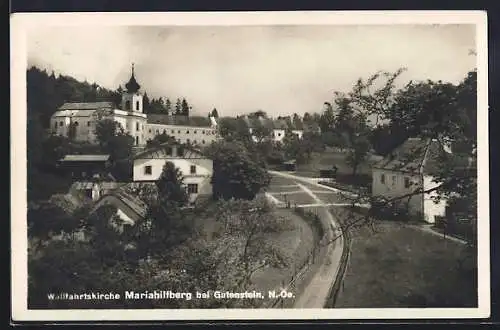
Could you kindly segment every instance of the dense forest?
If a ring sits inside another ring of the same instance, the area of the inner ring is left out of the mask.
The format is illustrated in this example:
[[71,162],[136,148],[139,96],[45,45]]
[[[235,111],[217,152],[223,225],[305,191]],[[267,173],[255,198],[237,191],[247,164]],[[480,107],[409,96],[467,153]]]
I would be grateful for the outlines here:
[[50,117],[64,102],[83,102],[112,101],[118,106],[121,100],[121,96],[119,90],[113,91],[102,87],[95,83],[83,82],[77,80],[72,77],[63,75],[56,76],[53,71],[50,75],[46,70],[41,70],[36,67],[31,67],[27,72],[27,103],[28,117],[31,119],[38,118],[42,127],[48,128]]

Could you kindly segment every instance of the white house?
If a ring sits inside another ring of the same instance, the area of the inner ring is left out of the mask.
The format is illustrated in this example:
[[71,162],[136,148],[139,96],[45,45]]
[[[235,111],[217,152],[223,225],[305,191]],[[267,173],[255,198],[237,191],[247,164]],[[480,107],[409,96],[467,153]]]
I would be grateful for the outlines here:
[[211,194],[211,180],[213,172],[213,161],[200,153],[200,152],[191,147],[178,144],[165,143],[160,147],[143,151],[134,157],[133,170],[133,180],[136,182],[149,182],[158,180],[163,170],[164,165],[168,162],[172,162],[175,167],[179,169],[184,179],[184,183],[192,203],[199,195],[204,195]]
[[[436,140],[415,138],[409,138],[389,155],[379,162],[374,165],[372,169],[372,196],[381,196],[389,199],[404,196],[416,191],[425,191],[436,187],[439,183],[434,182],[433,174],[439,166],[439,157],[440,153],[446,152]],[[447,202],[444,198],[439,203],[435,203],[431,198],[437,193],[433,192],[428,194],[416,194],[410,197],[402,199],[398,201],[399,206],[407,207],[410,214],[420,216],[428,223],[435,223],[435,216],[444,216]]]

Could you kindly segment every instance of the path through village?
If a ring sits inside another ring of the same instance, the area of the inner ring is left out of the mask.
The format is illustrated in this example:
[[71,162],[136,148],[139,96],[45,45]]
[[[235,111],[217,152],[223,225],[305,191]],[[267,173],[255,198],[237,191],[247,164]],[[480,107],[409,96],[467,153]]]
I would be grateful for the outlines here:
[[[338,226],[337,222],[329,210],[330,206],[341,205],[345,205],[339,197],[337,201],[331,202],[332,198],[336,199],[339,191],[333,188],[323,186],[314,181],[309,178],[302,177],[287,173],[271,171],[272,175],[281,179],[282,185],[273,185],[276,189],[288,187],[284,191],[274,192],[271,185],[271,192],[265,193],[269,200],[278,206],[282,206],[289,201],[295,207],[314,207],[325,229],[325,241],[329,242],[335,237],[339,236]],[[344,243],[342,237],[327,245],[325,257],[321,262],[318,269],[311,279],[307,286],[302,291],[295,301],[294,308],[323,308],[327,301],[330,290],[336,278],[339,269],[342,252],[342,248]],[[314,203],[307,202],[306,194]],[[302,196],[302,198],[294,198],[294,196]]]

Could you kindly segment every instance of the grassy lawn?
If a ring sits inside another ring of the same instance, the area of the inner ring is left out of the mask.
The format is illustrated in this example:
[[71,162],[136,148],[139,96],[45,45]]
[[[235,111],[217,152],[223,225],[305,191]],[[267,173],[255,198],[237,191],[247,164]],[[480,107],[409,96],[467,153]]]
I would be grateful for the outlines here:
[[277,199],[282,202],[289,202],[293,205],[292,206],[296,203],[297,204],[313,204],[317,202],[311,197],[311,196],[304,192],[300,192],[302,193],[285,194],[287,195],[277,194],[273,194],[273,196]]
[[[345,162],[346,152],[342,152],[330,150],[327,149],[324,153],[312,153],[311,161],[306,164],[298,164],[296,173],[308,177],[318,177],[320,169],[329,169],[333,167],[334,164],[338,169],[338,174],[352,174],[352,167]],[[359,166],[357,170],[359,174],[371,174],[371,164],[380,158],[373,156]]]
[[292,184],[289,184],[285,185],[279,185],[269,186],[267,190],[267,192],[272,193],[293,192],[300,190],[300,187],[297,185]]
[[353,233],[352,251],[344,282],[344,289],[339,296],[336,308],[347,308],[448,307],[477,307],[477,277],[474,268],[475,260],[469,259],[464,268],[460,268],[459,263],[464,258],[465,246],[402,224],[381,221],[375,224],[375,231],[367,226],[362,227]]
[[319,198],[325,203],[346,203],[353,202],[348,198],[344,197],[341,195],[330,191],[328,192],[322,192],[316,191],[312,190],[317,196]]
[[252,279],[256,287],[265,292],[269,289],[277,288],[281,287],[282,282],[287,282],[291,280],[291,275],[297,270],[307,257],[309,253],[313,248],[315,237],[314,233],[310,226],[299,216],[291,210],[285,209],[276,210],[277,215],[281,216],[289,220],[292,226],[291,229],[269,237],[275,245],[289,256],[291,261],[289,267],[281,269],[273,268],[269,268],[256,272]]

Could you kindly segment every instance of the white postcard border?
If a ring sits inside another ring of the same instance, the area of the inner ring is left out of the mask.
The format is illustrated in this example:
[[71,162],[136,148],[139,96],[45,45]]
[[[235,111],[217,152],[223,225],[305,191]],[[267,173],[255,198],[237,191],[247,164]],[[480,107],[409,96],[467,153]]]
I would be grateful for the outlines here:
[[[127,13],[17,13],[11,16],[11,191],[12,309],[13,321],[122,321],[145,320],[200,320],[333,319],[410,319],[433,318],[485,318],[490,316],[490,244],[489,219],[488,81],[487,25],[486,12],[478,11],[408,11],[334,12],[320,11],[299,12],[239,12]],[[365,25],[422,24],[476,24],[478,88],[478,254],[478,308],[451,308],[323,309],[238,309],[118,310],[27,310],[27,215],[26,186],[26,78],[27,60],[26,37],[28,30],[43,26],[74,26],[90,24],[94,26],[143,25],[216,25],[220,26],[237,25],[346,25],[361,24]]]

